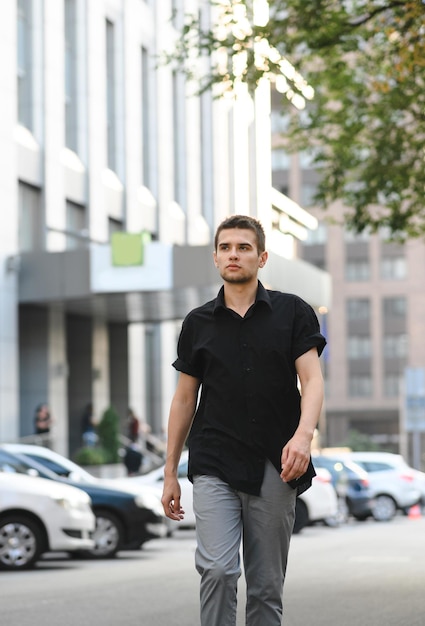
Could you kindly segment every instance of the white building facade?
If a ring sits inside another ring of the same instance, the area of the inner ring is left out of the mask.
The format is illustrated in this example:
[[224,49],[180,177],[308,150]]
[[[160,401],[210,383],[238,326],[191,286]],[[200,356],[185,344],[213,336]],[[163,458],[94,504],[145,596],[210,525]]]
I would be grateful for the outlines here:
[[[213,100],[210,94],[198,95],[177,70],[157,63],[157,56],[179,36],[171,18],[172,12],[197,3],[167,0],[9,0],[2,5],[0,49],[4,62],[0,72],[0,185],[2,221],[0,232],[0,441],[16,440],[34,433],[34,408],[42,402],[49,403],[54,419],[51,444],[60,452],[71,455],[81,443],[80,417],[85,405],[92,401],[97,419],[111,403],[124,419],[128,405],[159,434],[165,427],[177,375],[172,368],[182,318],[191,308],[214,296],[220,285],[212,261],[212,242],[216,226],[224,217],[236,213],[252,214],[262,221],[271,246],[271,259],[261,278],[270,287],[298,293],[316,307],[330,305],[330,282],[327,273],[294,258],[295,247],[290,223],[302,228],[311,224],[303,211],[291,205],[290,216],[285,216],[285,197],[271,190],[270,92],[265,82],[252,99],[244,93],[237,100]],[[143,259],[128,258],[129,249],[143,251]]]

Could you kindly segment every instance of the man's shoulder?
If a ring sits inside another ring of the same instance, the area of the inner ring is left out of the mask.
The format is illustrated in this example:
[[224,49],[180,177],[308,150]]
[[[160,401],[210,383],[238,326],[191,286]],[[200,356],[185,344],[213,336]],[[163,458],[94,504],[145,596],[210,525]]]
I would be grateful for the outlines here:
[[287,304],[298,302],[305,302],[299,296],[293,293],[284,292],[280,291],[267,289],[267,292],[272,302],[276,302],[289,303]]
[[187,314],[185,319],[187,320],[201,318],[207,315],[211,315],[213,313],[216,303],[216,298],[212,299],[199,306],[194,308]]

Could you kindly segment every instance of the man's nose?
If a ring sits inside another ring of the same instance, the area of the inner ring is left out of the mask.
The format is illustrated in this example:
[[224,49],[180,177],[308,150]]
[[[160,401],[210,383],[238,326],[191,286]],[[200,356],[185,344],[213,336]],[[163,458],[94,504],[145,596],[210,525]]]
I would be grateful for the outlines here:
[[230,256],[233,258],[238,256],[238,252],[237,247],[232,247],[230,252]]

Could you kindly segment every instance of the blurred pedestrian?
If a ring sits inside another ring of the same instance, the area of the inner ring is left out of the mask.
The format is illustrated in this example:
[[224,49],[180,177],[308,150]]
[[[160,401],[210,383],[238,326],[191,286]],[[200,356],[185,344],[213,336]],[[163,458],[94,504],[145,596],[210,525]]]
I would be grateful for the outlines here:
[[132,442],[138,442],[140,434],[140,425],[139,420],[132,409],[129,407],[127,411],[127,431],[128,439]]
[[133,476],[139,474],[143,459],[143,456],[139,442],[132,442],[126,447],[124,459],[124,464],[127,470],[128,476]]
[[236,626],[237,583],[241,574],[240,553],[241,540],[247,591],[246,626],[281,626],[283,610],[282,597],[289,546],[294,524],[296,495],[309,487],[315,474],[310,455],[311,443],[322,405],[323,385],[319,356],[326,342],[313,309],[298,296],[265,289],[258,279],[258,270],[266,264],[265,233],[259,221],[249,216],[234,215],[220,224],[215,235],[214,261],[224,283],[216,298],[189,313],[183,323],[174,367],[180,372],[177,387],[170,407],[167,453],[162,500],[165,514],[177,522],[185,517],[177,473],[180,456],[188,435],[189,459],[188,475],[193,484],[193,499],[196,518],[197,545],[195,563],[200,576],[201,626]]
[[49,408],[49,407],[46,403],[42,403],[37,406],[35,412],[34,418],[34,422],[35,434],[40,435],[49,434],[50,432],[53,421]]
[[98,436],[96,432],[96,426],[94,418],[93,410],[93,406],[90,401],[86,406],[83,412],[81,420],[81,429],[83,444],[88,447],[94,447],[98,440]]

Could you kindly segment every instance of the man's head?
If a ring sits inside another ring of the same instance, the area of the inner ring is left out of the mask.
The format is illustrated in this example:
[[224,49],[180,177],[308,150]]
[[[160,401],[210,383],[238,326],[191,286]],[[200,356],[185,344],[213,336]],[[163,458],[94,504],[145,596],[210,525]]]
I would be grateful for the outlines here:
[[223,280],[228,284],[256,284],[258,270],[265,265],[268,255],[265,249],[265,238],[264,231],[259,221],[249,216],[235,215],[223,221],[218,227],[215,238],[214,262]]
[[214,243],[214,248],[216,252],[220,233],[226,229],[244,229],[253,231],[255,235],[257,246],[257,250],[259,254],[263,253],[265,250],[265,235],[264,230],[260,222],[256,219],[252,217],[244,215],[234,215],[227,218],[222,222],[219,225],[216,231]]

